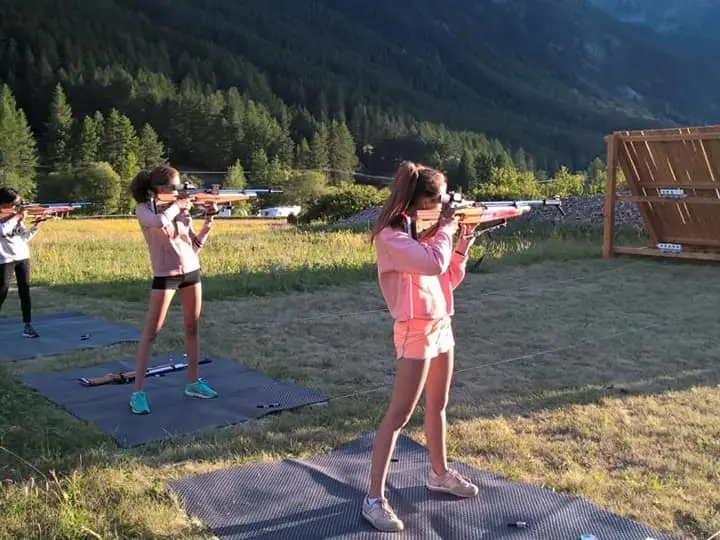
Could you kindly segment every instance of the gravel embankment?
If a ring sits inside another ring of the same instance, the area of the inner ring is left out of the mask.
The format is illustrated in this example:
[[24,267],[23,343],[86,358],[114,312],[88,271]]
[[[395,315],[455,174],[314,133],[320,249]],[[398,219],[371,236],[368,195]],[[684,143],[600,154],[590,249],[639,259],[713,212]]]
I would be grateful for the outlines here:
[[[562,207],[565,215],[560,214],[555,207],[536,207],[526,216],[522,220],[530,223],[575,225],[603,227],[604,207],[604,196],[573,197],[562,198]],[[617,202],[616,207],[616,226],[620,227],[629,226],[644,226],[635,202]],[[347,218],[337,222],[336,226],[344,227],[367,226],[373,224],[378,215],[381,207],[372,207]]]

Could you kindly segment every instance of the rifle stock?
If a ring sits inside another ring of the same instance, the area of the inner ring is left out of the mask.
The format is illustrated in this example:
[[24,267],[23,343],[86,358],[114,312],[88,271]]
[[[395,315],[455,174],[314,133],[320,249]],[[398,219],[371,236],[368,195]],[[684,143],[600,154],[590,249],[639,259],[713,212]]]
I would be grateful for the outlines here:
[[[460,223],[465,223],[471,225],[485,225],[503,223],[510,219],[519,217],[531,211],[533,207],[542,206],[554,206],[563,214],[561,201],[558,197],[551,199],[505,201],[471,201],[463,200],[457,193],[449,193],[445,202],[455,208],[455,215],[460,218]],[[426,231],[438,222],[441,210],[417,210],[415,220],[415,225],[418,232]]]
[[93,203],[85,202],[42,203],[37,203],[23,202],[18,204],[6,205],[0,208],[0,217],[7,217],[13,216],[22,212],[26,212],[29,216],[38,217],[51,217],[59,214],[63,214],[71,212],[83,207],[92,206]]

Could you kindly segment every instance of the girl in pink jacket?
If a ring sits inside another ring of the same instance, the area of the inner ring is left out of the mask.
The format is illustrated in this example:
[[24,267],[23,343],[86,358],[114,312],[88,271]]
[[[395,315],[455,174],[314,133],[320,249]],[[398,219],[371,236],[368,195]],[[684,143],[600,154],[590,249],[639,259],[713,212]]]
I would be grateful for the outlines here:
[[[401,531],[405,527],[384,496],[386,479],[390,459],[399,433],[412,416],[424,388],[427,396],[424,425],[431,461],[427,485],[429,489],[462,497],[472,497],[478,494],[478,487],[447,466],[445,437],[446,433],[445,413],[454,363],[454,342],[451,321],[454,311],[453,290],[464,280],[468,252],[474,240],[474,226],[460,225],[461,235],[453,249],[453,236],[459,226],[451,208],[441,203],[447,189],[446,176],[428,167],[406,162],[397,171],[390,196],[386,202],[372,232],[377,258],[379,285],[394,322],[394,342],[397,360],[395,383],[389,407],[375,435],[372,456],[369,491],[362,504],[362,515],[377,529],[389,532]],[[414,238],[410,224],[416,210],[441,210],[440,218],[433,233],[419,241]]]
[[187,396],[202,398],[214,398],[218,394],[199,375],[199,330],[198,325],[201,309],[201,290],[200,263],[198,253],[203,246],[210,232],[216,205],[210,206],[203,226],[199,233],[195,233],[189,211],[192,204],[188,198],[178,198],[170,204],[158,205],[156,198],[159,189],[171,191],[180,187],[180,179],[178,171],[172,167],[160,166],[150,170],[140,171],[131,182],[131,193],[137,204],[136,215],[148,247],[153,276],[149,308],[145,328],[137,351],[135,388],[130,399],[131,411],[136,414],[148,414],[150,409],[143,387],[147,367],[151,357],[152,345],[163,324],[170,304],[176,291],[179,291],[183,312],[186,350],[188,362],[188,376],[184,391]]

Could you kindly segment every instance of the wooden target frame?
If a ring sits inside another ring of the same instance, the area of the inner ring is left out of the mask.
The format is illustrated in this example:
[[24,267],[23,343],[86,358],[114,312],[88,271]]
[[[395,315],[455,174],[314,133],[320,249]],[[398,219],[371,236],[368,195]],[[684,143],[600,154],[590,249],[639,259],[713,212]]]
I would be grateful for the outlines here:
[[[603,257],[608,258],[618,254],[651,256],[701,260],[720,261],[720,125],[635,131],[618,131],[604,138],[607,143],[607,182],[605,196]],[[615,245],[615,207],[617,201],[627,201],[636,203],[652,242],[650,247],[619,247]],[[632,195],[617,195],[616,190],[618,167],[622,170]]]

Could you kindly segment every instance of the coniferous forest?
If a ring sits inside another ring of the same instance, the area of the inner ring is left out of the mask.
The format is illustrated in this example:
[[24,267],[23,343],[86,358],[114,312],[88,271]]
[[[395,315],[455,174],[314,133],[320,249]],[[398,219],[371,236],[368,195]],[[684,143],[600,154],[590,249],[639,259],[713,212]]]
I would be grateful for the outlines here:
[[[580,6],[583,0],[543,0],[511,3],[511,7],[460,0],[456,7],[442,10],[427,0],[416,0],[404,9],[376,0],[359,3],[336,0],[208,1],[174,0],[6,0],[0,26],[0,182],[16,186],[28,197],[42,200],[95,199],[107,212],[126,212],[132,208],[126,187],[138,169],[165,162],[187,169],[226,171],[225,185],[280,185],[302,203],[354,180],[353,171],[369,176],[389,176],[402,158],[420,161],[447,171],[454,186],[488,196],[537,195],[544,189],[563,194],[597,193],[602,190],[603,135],[615,129],[649,128],[699,120],[697,104],[707,80],[663,85],[661,80],[648,81],[646,61],[664,61],[665,77],[682,77],[690,72],[681,51],[676,54],[650,33],[630,33],[618,22]],[[626,56],[619,70],[637,75],[634,87],[644,92],[644,100],[622,99],[586,74],[582,58],[568,46],[599,28],[624,44],[614,48],[615,55],[638,49],[636,56]],[[564,56],[548,54],[547,39],[561,41]],[[508,36],[484,22],[491,19],[497,25],[525,29]],[[555,24],[556,37],[549,36],[543,22]],[[522,57],[534,48],[534,58]],[[535,43],[546,43],[542,53]]]

